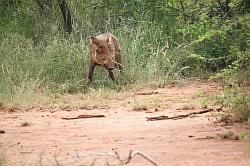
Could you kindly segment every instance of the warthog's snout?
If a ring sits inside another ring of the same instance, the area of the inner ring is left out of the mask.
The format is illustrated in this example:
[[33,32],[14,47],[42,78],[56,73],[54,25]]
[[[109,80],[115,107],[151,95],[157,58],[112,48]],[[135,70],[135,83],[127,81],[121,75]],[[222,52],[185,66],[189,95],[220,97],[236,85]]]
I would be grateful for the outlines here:
[[115,66],[116,62],[111,58],[108,56],[106,56],[105,61],[104,59],[103,66],[108,70],[113,70]]
[[91,37],[90,42],[90,62],[91,62],[90,66],[89,75],[88,77],[90,82],[92,82],[92,77],[94,69],[96,65],[105,67],[108,71],[108,75],[112,80],[116,80],[113,73],[113,69],[117,66],[118,66],[121,72],[122,68],[122,64],[121,62],[122,60],[120,50],[120,45],[116,37],[109,33],[105,33],[107,34],[101,34],[95,37]]
[[105,67],[108,71],[112,71],[114,68],[115,67]]

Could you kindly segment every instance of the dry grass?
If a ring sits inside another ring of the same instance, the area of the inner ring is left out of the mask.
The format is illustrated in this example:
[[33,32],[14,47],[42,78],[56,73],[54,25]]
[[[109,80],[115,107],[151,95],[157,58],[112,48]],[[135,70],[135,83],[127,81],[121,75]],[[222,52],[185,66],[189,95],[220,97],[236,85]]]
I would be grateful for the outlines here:
[[185,104],[179,109],[184,110],[192,110],[196,108],[196,106],[194,104],[190,103],[186,104]]
[[118,101],[121,104],[126,101],[121,100],[130,96],[129,92],[118,92],[101,88],[100,88],[96,90],[91,88],[90,92],[89,92],[85,94],[81,93],[77,94],[71,94],[55,95],[51,97],[52,99],[51,103],[49,103],[49,107],[59,108],[63,109],[66,108],[73,109],[77,108],[82,109],[92,109],[99,108],[97,109],[109,108],[116,105]]
[[7,166],[8,165],[5,158],[3,157],[5,156],[0,156],[0,166]]
[[228,132],[222,133],[217,134],[217,137],[221,139],[237,140],[238,140],[242,139],[241,138],[239,135],[231,131],[226,131]]
[[133,111],[143,111],[151,109],[158,110],[161,106],[161,102],[159,98],[157,97],[151,97],[146,99],[140,98],[138,98],[134,97],[133,102]]
[[22,122],[21,125],[21,127],[26,127],[31,126],[31,123],[29,122]]

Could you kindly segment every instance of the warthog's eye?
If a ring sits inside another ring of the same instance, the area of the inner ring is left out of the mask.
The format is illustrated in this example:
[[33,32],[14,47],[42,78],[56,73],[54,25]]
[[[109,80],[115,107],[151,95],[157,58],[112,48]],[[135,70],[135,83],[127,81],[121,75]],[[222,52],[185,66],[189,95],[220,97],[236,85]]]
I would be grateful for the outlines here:
[[102,49],[105,47],[102,45],[100,45],[99,48]]

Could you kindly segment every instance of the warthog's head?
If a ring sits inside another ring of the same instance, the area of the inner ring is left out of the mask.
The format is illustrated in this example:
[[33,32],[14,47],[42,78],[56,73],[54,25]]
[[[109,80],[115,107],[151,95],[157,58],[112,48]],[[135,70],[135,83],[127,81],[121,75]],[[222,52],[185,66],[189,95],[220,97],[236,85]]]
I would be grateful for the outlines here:
[[91,37],[90,41],[91,51],[91,62],[94,64],[100,65],[105,67],[109,71],[114,69],[115,65],[115,46],[112,40],[111,36],[107,38],[103,38]]

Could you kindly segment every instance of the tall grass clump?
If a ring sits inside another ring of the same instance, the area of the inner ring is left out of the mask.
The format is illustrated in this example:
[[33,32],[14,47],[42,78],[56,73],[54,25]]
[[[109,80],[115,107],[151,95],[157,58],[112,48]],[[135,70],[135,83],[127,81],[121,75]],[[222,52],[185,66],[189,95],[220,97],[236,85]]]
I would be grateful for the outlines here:
[[0,87],[1,93],[0,97],[2,101],[15,103],[23,100],[27,102],[37,96],[37,101],[39,101],[40,95],[51,93],[73,93],[79,91],[86,91],[85,72],[87,69],[88,58],[86,54],[86,47],[82,45],[73,43],[66,40],[55,37],[45,46],[35,45],[31,39],[28,39],[24,36],[16,34],[3,34],[0,43],[0,49],[1,69],[0,73],[1,85]]
[[0,56],[1,62],[0,60],[1,65],[0,76],[1,81],[0,84],[0,91],[1,89],[0,97],[2,102],[15,102],[19,99],[22,100],[24,96],[28,101],[39,86],[42,83],[40,77],[42,69],[41,69],[43,65],[37,63],[40,61],[40,57],[35,54],[35,51],[32,45],[32,41],[25,38],[24,36],[15,34],[11,35],[12,34],[1,35],[0,48]]
[[250,119],[250,93],[247,91],[246,90],[244,91],[238,87],[233,87],[235,88],[229,88],[220,95],[215,98],[216,103],[222,105],[225,110],[222,114],[221,112],[222,121],[227,122],[225,123],[240,122],[248,122],[249,125]]
[[[115,31],[116,36],[119,38],[122,46],[122,51],[126,73],[131,78],[135,81],[139,82],[144,81],[150,82],[151,81],[163,80],[169,82],[172,80],[177,79],[181,76],[181,73],[184,69],[182,64],[185,59],[186,52],[168,48],[167,45],[162,28],[153,24],[147,23],[149,24],[143,24],[136,28],[124,27],[121,29]],[[147,28],[150,26],[152,28]]]

